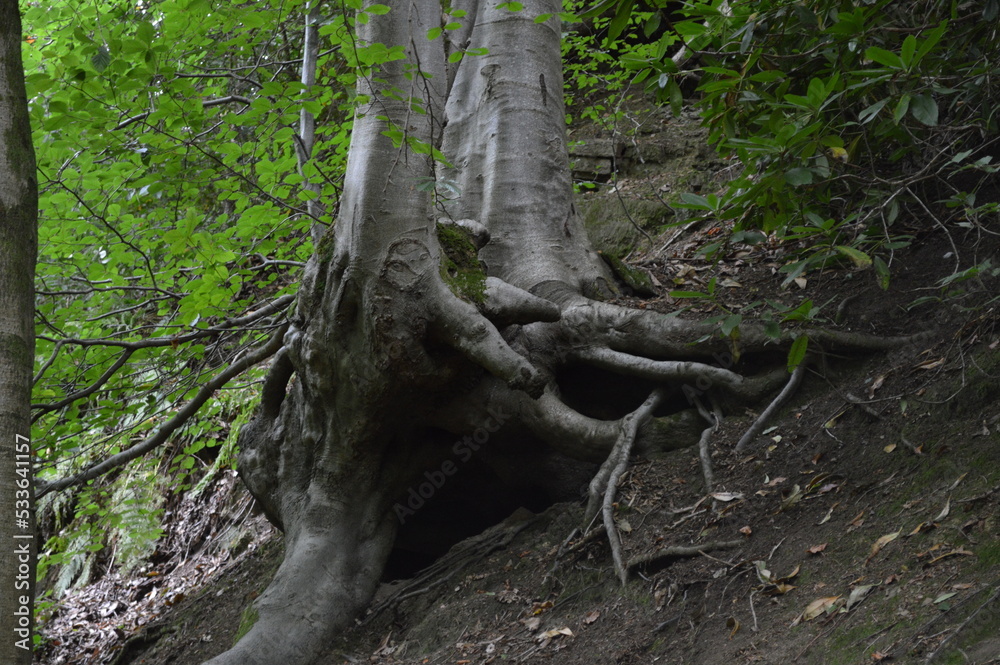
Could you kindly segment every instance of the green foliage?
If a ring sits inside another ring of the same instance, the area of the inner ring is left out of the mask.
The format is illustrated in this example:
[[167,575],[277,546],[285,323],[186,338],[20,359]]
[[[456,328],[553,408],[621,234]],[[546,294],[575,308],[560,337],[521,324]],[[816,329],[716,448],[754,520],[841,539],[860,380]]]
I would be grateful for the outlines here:
[[[278,327],[285,316],[281,310],[233,326],[225,325],[294,290],[297,273],[312,253],[310,201],[317,197],[328,211],[335,210],[346,162],[358,75],[398,54],[376,44],[357,50],[353,35],[355,0],[326,16],[321,25],[316,87],[301,84],[303,2],[274,0],[223,7],[209,0],[163,0],[141,3],[55,1],[25,5],[23,52],[38,168],[40,209],[34,438],[43,480],[68,476],[142,441],[174,416],[206,382]],[[66,495],[46,495],[39,507],[47,542],[39,570],[60,591],[85,580],[102,565],[133,566],[149,553],[159,537],[163,494],[205,484],[217,470],[234,464],[236,434],[230,427],[249,413],[263,369],[246,372],[242,388],[218,394],[162,448],[115,474]],[[316,118],[316,139],[309,159],[302,159],[299,122],[303,111]],[[389,6],[371,5],[364,16],[384,14]]]
[[[646,68],[659,67],[669,47],[677,41],[674,35],[666,34],[656,43],[645,43],[651,33],[658,25],[658,13],[644,11],[617,13],[613,17],[601,16],[600,6],[584,11],[591,4],[578,0],[571,0],[564,4],[567,11],[558,15],[564,26],[562,48],[566,102],[570,112],[566,121],[587,120],[611,129],[623,118],[621,103],[628,97],[630,85],[638,72],[640,81],[646,75],[641,73]],[[663,82],[668,89],[664,94],[673,95],[676,84],[667,77]],[[539,19],[551,17],[543,14]]]
[[[801,248],[798,258],[784,268],[788,281],[809,270],[836,263],[872,268],[881,286],[888,287],[891,252],[913,241],[911,229],[995,226],[996,209],[975,205],[978,193],[995,188],[998,127],[995,73],[1000,55],[994,44],[997,3],[973,4],[927,0],[911,4],[880,0],[850,3],[841,0],[738,2],[694,0],[668,15],[667,5],[654,5],[669,23],[669,33],[684,43],[685,53],[672,52],[686,71],[678,72],[667,54],[644,65],[637,79],[681,81],[693,74],[700,76],[701,109],[712,140],[724,157],[741,163],[743,170],[718,197],[719,205],[703,205],[700,212],[730,222],[735,233],[757,230]],[[625,35],[629,29],[621,17],[633,7],[633,0],[606,0],[595,9],[606,9],[614,28]]]

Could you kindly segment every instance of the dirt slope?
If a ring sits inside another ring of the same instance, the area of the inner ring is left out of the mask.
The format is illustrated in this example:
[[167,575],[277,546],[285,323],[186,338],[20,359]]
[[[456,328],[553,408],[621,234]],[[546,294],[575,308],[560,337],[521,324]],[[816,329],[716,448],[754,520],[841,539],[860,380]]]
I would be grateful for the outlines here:
[[[895,255],[893,282],[884,292],[870,271],[839,269],[809,276],[803,288],[782,289],[777,269],[786,258],[773,246],[737,247],[716,265],[697,259],[695,251],[717,233],[709,224],[690,235],[657,234],[630,258],[660,285],[643,306],[668,312],[692,303],[665,296],[668,289],[701,290],[716,276],[719,304],[702,302],[682,316],[705,317],[765,299],[792,305],[808,298],[824,306],[820,315],[828,325],[881,334],[928,332],[922,342],[882,354],[853,359],[829,355],[812,367],[803,385],[766,431],[740,456],[731,450],[758,414],[730,413],[711,441],[715,494],[707,495],[697,451],[684,450],[653,459],[636,459],[620,488],[616,515],[627,559],[636,562],[624,588],[613,574],[606,537],[572,535],[582,516],[581,504],[558,504],[537,515],[524,510],[451,551],[416,577],[384,584],[369,616],[334,646],[322,663],[477,664],[508,662],[575,664],[635,663],[720,664],[1000,663],[1000,332],[997,328],[996,279],[984,276],[955,285],[945,302],[938,281],[952,272],[951,242],[941,234],[919,234],[912,248]],[[91,600],[68,598],[47,629],[51,644],[38,662],[195,665],[228,647],[254,616],[244,608],[264,587],[281,557],[280,541],[259,527],[242,547],[221,553],[227,568],[208,585],[150,613],[137,639],[134,621],[117,625],[118,636],[87,653],[72,652],[69,631],[116,631],[115,615],[77,613],[75,621],[58,621]],[[618,190],[645,202],[664,185],[655,172],[635,170]],[[964,268],[993,255],[997,245],[972,235],[955,239]],[[163,590],[179,579],[170,568]]]

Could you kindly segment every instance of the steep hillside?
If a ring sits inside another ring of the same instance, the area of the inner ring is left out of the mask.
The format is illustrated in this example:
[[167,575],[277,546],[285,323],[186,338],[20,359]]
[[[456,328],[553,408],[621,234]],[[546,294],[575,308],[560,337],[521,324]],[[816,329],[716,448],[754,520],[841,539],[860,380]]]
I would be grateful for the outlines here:
[[[827,354],[810,367],[801,386],[741,454],[733,448],[768,403],[753,412],[729,412],[709,440],[713,487],[707,492],[703,462],[696,447],[634,460],[618,491],[615,516],[631,576],[623,587],[614,574],[606,534],[580,535],[583,501],[519,509],[506,520],[459,544],[419,572],[400,564],[383,586],[368,616],[331,648],[323,663],[478,664],[508,662],[567,664],[662,663],[713,665],[720,663],[1000,663],[1000,345],[995,301],[998,283],[989,266],[942,286],[942,279],[994,257],[999,243],[973,228],[962,236],[914,231],[914,243],[893,256],[891,283],[884,291],[873,272],[847,263],[781,287],[789,251],[769,244],[734,245],[715,263],[697,253],[719,235],[711,222],[680,232],[664,202],[676,188],[709,189],[726,171],[705,148],[695,124],[652,112],[637,117],[641,129],[627,142],[607,133],[578,138],[578,175],[607,181],[601,159],[618,168],[618,177],[581,196],[580,207],[607,257],[632,286],[624,301],[691,319],[762,310],[764,300],[794,311],[804,304],[815,324],[886,335],[926,333],[916,342],[887,353],[850,357]],[[54,608],[39,663],[196,665],[227,648],[255,619],[247,604],[265,587],[281,556],[280,538],[249,511],[232,483],[219,488],[218,503],[197,504],[177,514],[222,514],[214,532],[203,523],[188,550],[141,570],[139,576],[76,591]],[[699,292],[712,297],[670,297],[670,291]],[[189,529],[178,523],[177,543]]]

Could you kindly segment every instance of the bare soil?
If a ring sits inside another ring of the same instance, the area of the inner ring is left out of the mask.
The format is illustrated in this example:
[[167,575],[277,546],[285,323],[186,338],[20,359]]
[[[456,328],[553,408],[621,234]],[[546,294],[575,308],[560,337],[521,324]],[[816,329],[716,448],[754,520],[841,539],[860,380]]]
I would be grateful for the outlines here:
[[[992,236],[917,233],[913,245],[894,256],[892,283],[883,291],[872,271],[844,265],[808,275],[804,285],[781,286],[788,248],[735,246],[714,264],[696,255],[720,230],[709,223],[691,232],[650,228],[629,260],[656,279],[658,296],[621,299],[629,304],[703,319],[765,300],[796,306],[808,298],[822,307],[817,324],[880,334],[928,333],[921,343],[861,358],[826,355],[811,368],[800,390],[742,456],[731,451],[758,413],[730,412],[711,441],[715,488],[707,494],[696,449],[634,460],[618,494],[616,516],[626,559],[648,558],[622,587],[613,571],[606,536],[581,537],[582,502],[556,504],[536,515],[521,508],[506,521],[461,544],[410,580],[387,580],[368,615],[332,647],[321,663],[436,664],[476,665],[503,662],[577,664],[672,663],[690,665],[785,663],[848,665],[876,662],[997,664],[1000,658],[1000,359],[995,279],[977,278],[942,290],[938,281],[954,271],[953,241],[963,269],[997,253]],[[185,556],[140,573],[159,572],[158,596],[135,592],[136,578],[76,591],[61,602],[43,631],[47,643],[37,662],[55,664],[196,665],[227,648],[254,616],[245,610],[280,562],[281,548],[277,533],[237,511],[224,523],[247,526],[242,546],[224,549],[204,542]],[[624,189],[639,199],[665,187],[661,174],[645,170],[627,178]],[[155,602],[195,576],[198,564],[215,568],[171,603]],[[715,277],[716,301],[672,298],[668,290],[704,291]],[[672,546],[694,547],[680,556],[655,556]],[[653,138],[665,141],[679,129],[669,125]],[[761,361],[745,357],[742,369],[755,370]],[[114,600],[123,610],[101,613]],[[692,144],[697,128],[680,138]],[[124,607],[145,611],[124,617]]]

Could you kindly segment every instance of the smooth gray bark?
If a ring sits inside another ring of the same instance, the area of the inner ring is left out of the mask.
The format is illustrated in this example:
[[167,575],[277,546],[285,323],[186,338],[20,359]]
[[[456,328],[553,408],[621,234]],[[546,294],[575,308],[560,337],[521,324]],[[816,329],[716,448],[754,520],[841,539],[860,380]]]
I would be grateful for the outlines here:
[[31,662],[33,626],[33,604],[36,555],[32,471],[30,448],[30,401],[34,347],[34,300],[33,280],[37,249],[37,186],[21,55],[21,24],[17,1],[0,0],[0,663],[7,665],[26,665]]
[[[526,0],[518,13],[474,0],[455,0],[450,9],[466,11],[462,28],[430,41],[426,32],[443,24],[443,7],[439,0],[410,0],[359,26],[359,41],[404,47],[407,55],[362,78],[359,91],[369,101],[356,115],[339,218],[324,234],[306,268],[292,322],[267,379],[258,413],[240,434],[240,474],[271,520],[286,532],[286,557],[269,589],[257,600],[258,622],[232,650],[210,661],[210,665],[307,665],[369,604],[399,528],[393,505],[420,474],[447,455],[450,444],[428,432],[464,435],[490,421],[502,420],[512,433],[497,432],[484,454],[521,477],[536,465],[523,458],[503,460],[504,446],[529,438],[516,454],[538,454],[537,447],[588,462],[605,460],[622,433],[620,421],[591,418],[564,402],[556,377],[565,366],[582,365],[655,383],[657,399],[682,399],[688,388],[716,389],[742,399],[759,395],[783,379],[779,374],[746,379],[735,372],[726,341],[718,338],[695,349],[690,344],[713,328],[599,302],[616,288],[600,257],[591,249],[574,208],[565,133],[559,19],[535,22],[537,16],[561,11],[559,0]],[[693,408],[670,417],[654,417],[652,402],[628,434],[640,451],[697,444],[702,427]],[[478,295],[458,288],[444,260],[459,228],[486,267]],[[425,185],[436,180],[457,186],[459,197],[437,201]],[[772,341],[749,327],[742,340],[747,351]],[[465,49],[487,51],[451,64],[447,56]],[[451,164],[434,163],[427,148],[439,148]]]

